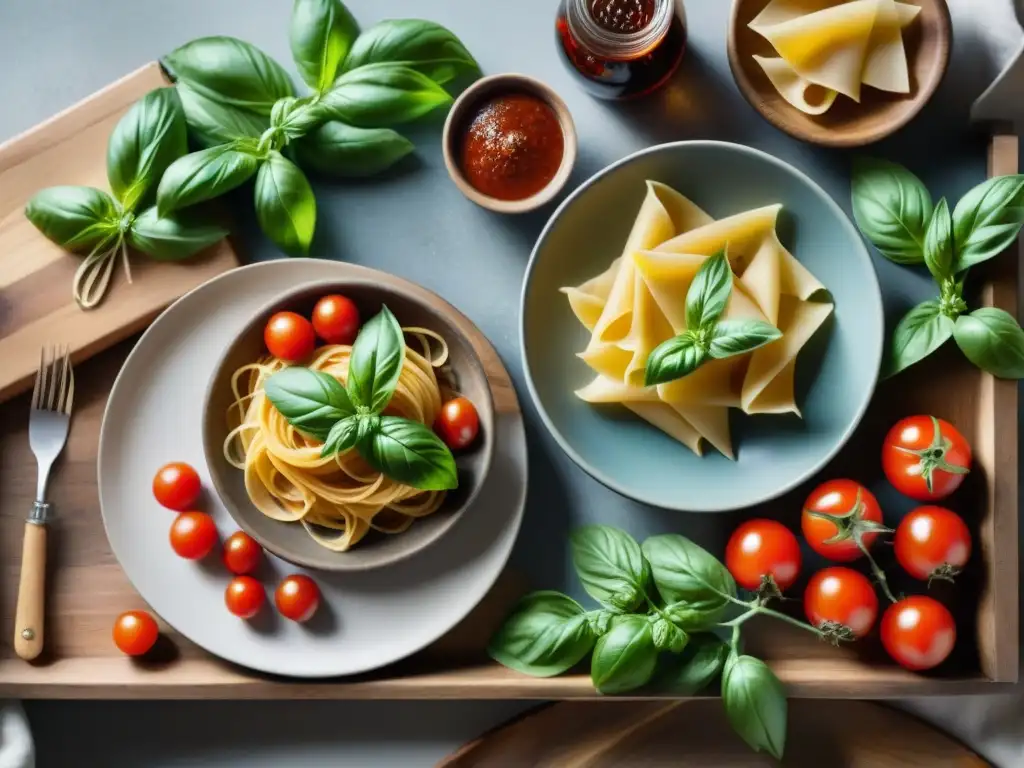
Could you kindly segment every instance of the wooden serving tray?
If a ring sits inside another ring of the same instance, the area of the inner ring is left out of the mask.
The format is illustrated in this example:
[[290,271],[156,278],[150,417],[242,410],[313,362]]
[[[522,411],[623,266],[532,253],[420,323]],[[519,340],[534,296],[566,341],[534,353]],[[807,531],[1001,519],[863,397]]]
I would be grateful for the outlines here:
[[218,274],[239,265],[238,258],[226,239],[184,263],[160,262],[141,255],[132,255],[133,284],[127,285],[118,263],[107,299],[94,310],[82,311],[72,297],[72,279],[83,257],[71,255],[44,237],[24,216],[24,205],[41,188],[62,185],[82,185],[108,190],[106,163],[108,138],[117,122],[138,99],[152,90],[171,84],[155,61],[130,74],[38,126],[0,145],[0,361],[0,402],[31,387],[43,345],[68,345],[75,364],[142,329],[163,309],[180,296]]
[[[556,699],[597,698],[586,672],[548,679],[528,678],[489,661],[482,649],[526,584],[508,571],[473,614],[441,641],[413,658],[368,676],[316,682],[273,679],[221,662],[169,631],[155,659],[139,663],[119,655],[110,639],[112,621],[123,610],[145,607],[111,554],[102,528],[96,489],[97,440],[106,394],[131,345],[128,341],[79,367],[75,422],[54,489],[54,501],[62,513],[51,538],[47,648],[38,665],[15,659],[11,645],[22,526],[34,493],[35,469],[27,440],[28,399],[22,396],[0,408],[0,696],[31,698],[141,698]],[[1018,677],[1017,382],[999,381],[968,366],[951,344],[948,353],[882,385],[859,432],[827,473],[875,481],[880,475],[878,452],[883,435],[896,419],[914,412],[933,413],[957,424],[975,449],[975,470],[951,503],[964,514],[974,534],[976,555],[956,586],[934,588],[957,617],[960,639],[952,657],[933,675],[908,673],[889,662],[875,640],[836,650],[796,628],[778,622],[756,623],[747,635],[748,648],[769,662],[794,697],[875,698],[993,692]],[[971,279],[982,287],[975,303],[998,306],[1016,315],[1019,278],[1017,252],[993,261]],[[997,135],[991,145],[990,174],[1017,172],[1017,136]],[[796,523],[805,488],[775,503],[744,513],[777,517],[792,527]],[[922,591],[923,584],[895,581],[895,589]],[[738,521],[736,515],[723,517],[723,531]],[[639,691],[633,698],[662,695],[655,691]],[[884,565],[892,556],[880,549]],[[798,612],[796,602],[784,605]]]

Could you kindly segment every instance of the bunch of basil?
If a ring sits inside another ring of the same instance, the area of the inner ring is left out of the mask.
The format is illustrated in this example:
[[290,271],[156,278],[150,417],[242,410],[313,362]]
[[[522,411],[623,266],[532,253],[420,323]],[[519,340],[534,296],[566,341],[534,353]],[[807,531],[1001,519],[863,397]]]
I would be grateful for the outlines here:
[[[514,670],[537,677],[551,677],[569,671],[591,653],[591,677],[596,690],[607,695],[628,692],[657,681],[658,688],[669,695],[688,696],[699,692],[720,676],[724,709],[733,728],[755,751],[763,750],[780,760],[784,752],[787,723],[787,703],[782,684],[765,663],[740,651],[740,626],[755,615],[771,615],[823,637],[822,631],[765,607],[766,596],[745,601],[738,598],[735,581],[724,565],[708,552],[681,535],[669,534],[649,538],[641,546],[623,530],[596,524],[576,530],[571,537],[572,561],[585,591],[601,606],[589,611],[567,595],[552,591],[535,592],[523,598],[490,642],[488,652],[493,659]],[[723,621],[732,604],[744,609],[736,618]],[[713,631],[731,628],[731,642],[725,642]]]
[[173,51],[161,62],[175,80],[192,137],[203,149],[180,159],[168,168],[159,186],[157,204],[162,215],[220,196],[255,176],[255,209],[261,228],[283,251],[296,256],[308,253],[316,223],[316,201],[303,169],[338,177],[370,176],[385,170],[414,149],[410,141],[386,127],[412,121],[453,101],[442,86],[460,76],[477,74],[477,63],[456,36],[439,24],[417,20],[388,20],[360,33],[356,21],[339,0],[295,0],[290,25],[291,51],[300,76],[313,92],[299,97],[285,69],[255,46],[231,37],[199,38]]
[[392,480],[422,490],[445,490],[459,487],[456,465],[450,450],[429,427],[415,421],[383,413],[395,392],[404,364],[406,350],[402,328],[386,306],[362,327],[353,345],[349,362],[347,386],[342,386],[332,375],[300,366],[288,367],[270,376],[264,386],[265,395],[292,426],[323,443],[321,456],[326,457],[355,448],[367,463]]
[[687,292],[685,304],[686,331],[663,342],[652,351],[646,364],[644,386],[650,386],[669,382],[689,375],[710,359],[724,359],[749,353],[782,337],[780,330],[765,321],[750,319],[720,320],[728,305],[733,288],[733,274],[724,251],[710,257],[703,262]]
[[964,296],[964,282],[969,269],[1002,253],[1015,242],[1024,223],[1024,174],[993,178],[977,186],[961,198],[952,211],[944,198],[935,205],[922,181],[900,164],[865,157],[854,164],[852,191],[853,212],[860,230],[888,260],[905,265],[925,264],[939,286],[939,297],[914,306],[902,319],[895,330],[884,374],[890,377],[929,356],[953,337],[969,361],[995,376],[1007,379],[1024,379],[1024,332],[1014,317],[1002,309],[983,307],[969,313]]
[[117,124],[108,141],[107,172],[112,194],[91,187],[61,186],[44,189],[31,198],[25,208],[26,217],[48,238],[67,250],[87,253],[74,278],[73,294],[76,301],[83,309],[90,309],[99,304],[108,289],[117,256],[121,255],[127,279],[131,282],[128,247],[160,260],[177,260],[189,257],[226,236],[228,231],[194,216],[162,215],[151,205],[161,176],[168,167],[187,152],[185,116],[174,88],[162,88],[149,93],[134,105]]

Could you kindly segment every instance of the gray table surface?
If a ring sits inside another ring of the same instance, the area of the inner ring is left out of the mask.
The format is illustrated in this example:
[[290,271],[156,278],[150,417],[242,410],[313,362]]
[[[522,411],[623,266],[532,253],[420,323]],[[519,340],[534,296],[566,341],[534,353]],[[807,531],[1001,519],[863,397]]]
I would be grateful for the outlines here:
[[[427,766],[473,736],[528,706],[522,702],[214,703],[32,702],[27,707],[36,738],[40,766],[223,766]],[[687,0],[692,45],[680,76],[662,96],[627,107],[605,105],[586,96],[560,67],[553,41],[554,0],[353,0],[348,4],[365,25],[384,17],[428,17],[449,25],[464,39],[487,73],[518,71],[546,80],[562,94],[576,118],[581,151],[574,183],[640,147],[671,140],[709,137],[750,144],[781,157],[812,175],[841,203],[848,199],[847,155],[798,143],[767,125],[739,96],[728,69],[724,47],[729,5],[725,0]],[[447,180],[440,154],[437,123],[416,128],[419,158],[409,171],[364,184],[318,184],[319,224],[313,255],[367,264],[410,278],[440,293],[465,311],[495,344],[521,386],[517,313],[519,286],[531,246],[550,210],[517,219],[496,217],[468,204]],[[229,33],[257,44],[293,71],[287,44],[288,1],[279,0],[0,0],[0,140],[10,137],[193,37]],[[983,176],[983,138],[967,128],[968,107],[1019,46],[1021,34],[1008,0],[951,0],[956,38],[950,75],[932,103],[912,126],[875,149],[918,170],[939,194],[959,195]],[[531,447],[530,507],[514,559],[540,584],[554,587],[568,580],[563,534],[573,525],[592,520],[624,525],[638,536],[675,529],[712,545],[720,535],[707,517],[672,515],[623,501],[578,471],[544,433],[532,409],[526,408]],[[1024,719],[1018,696],[906,703],[960,735],[1002,766],[1024,766],[1022,738],[999,733],[1005,723]],[[899,285],[887,295],[887,311],[897,313],[927,289],[927,280],[880,261],[882,283]],[[256,261],[279,255],[256,230],[249,204],[235,197],[242,220],[242,246],[247,257]]]

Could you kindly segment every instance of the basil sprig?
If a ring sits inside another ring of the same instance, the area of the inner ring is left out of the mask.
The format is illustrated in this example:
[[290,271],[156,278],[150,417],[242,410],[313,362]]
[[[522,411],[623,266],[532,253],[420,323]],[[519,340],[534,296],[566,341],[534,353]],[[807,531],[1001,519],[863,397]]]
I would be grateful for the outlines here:
[[[754,749],[781,759],[786,745],[787,705],[782,684],[766,664],[740,652],[741,626],[754,615],[771,615],[825,638],[824,632],[765,606],[773,595],[767,593],[740,600],[734,579],[718,559],[693,542],[679,535],[654,536],[640,544],[623,530],[595,524],[576,530],[571,537],[572,560],[585,592],[601,605],[591,611],[567,595],[551,591],[533,592],[522,599],[489,642],[488,652],[492,659],[516,671],[536,677],[548,677],[572,670],[590,654],[590,674],[595,689],[604,694],[626,693],[649,685],[655,691],[683,696],[696,695],[720,677],[723,703],[732,728]],[[718,637],[722,628],[731,631],[730,643]],[[828,635],[835,643],[847,637]],[[726,620],[730,610],[736,617]]]
[[966,193],[951,211],[944,197],[933,208],[929,194],[921,181],[904,167],[884,160],[860,159],[854,163],[852,191],[853,211],[861,232],[887,258],[899,264],[925,264],[937,284],[940,296],[911,308],[895,328],[882,374],[892,376],[928,357],[953,337],[971,363],[999,378],[1024,379],[1024,334],[1017,320],[1001,309],[984,307],[971,313],[964,297],[964,283],[969,269],[1000,254],[1016,242],[1024,222],[1024,175],[1001,176],[986,181]]
[[437,23],[419,20],[388,20],[360,33],[357,23],[341,0],[294,0],[288,37],[296,68],[311,92],[301,96],[282,67],[258,47],[228,36],[205,37],[183,45],[162,60],[176,82],[190,134],[203,151],[182,158],[170,167],[159,190],[159,209],[165,214],[221,195],[255,177],[254,205],[261,230],[289,255],[308,255],[315,232],[316,202],[305,172],[337,177],[367,177],[383,172],[414,150],[412,143],[388,127],[406,123],[451,104],[453,98],[442,86],[459,77],[476,75],[477,63],[454,34]]
[[175,88],[161,88],[150,92],[129,109],[115,127],[108,142],[107,159],[108,180],[113,194],[90,187],[62,186],[43,189],[29,200],[25,209],[26,216],[39,231],[62,248],[85,255],[74,277],[73,294],[80,307],[90,310],[102,301],[110,284],[116,260],[121,257],[127,279],[130,283],[129,248],[163,261],[186,259],[225,237],[227,230],[206,220],[194,212],[187,216],[163,215],[151,203],[156,195],[159,183],[166,170],[187,152],[185,113]]
[[458,488],[457,468],[452,453],[431,428],[415,421],[383,413],[395,392],[405,358],[405,344],[402,329],[391,311],[385,306],[362,327],[354,343],[350,357],[347,381],[345,387],[329,374],[298,366],[288,367],[271,375],[264,384],[264,393],[280,414],[296,429],[322,442],[321,456],[325,457],[353,449],[373,468],[395,481],[422,490],[445,490]]
[[649,386],[665,383],[690,375],[709,359],[723,359],[751,352],[780,338],[782,333],[769,323],[757,320],[719,320],[727,307],[733,287],[733,275],[724,251],[705,259],[687,291],[685,310],[687,329],[681,334],[662,343],[651,352],[646,364],[644,384]]

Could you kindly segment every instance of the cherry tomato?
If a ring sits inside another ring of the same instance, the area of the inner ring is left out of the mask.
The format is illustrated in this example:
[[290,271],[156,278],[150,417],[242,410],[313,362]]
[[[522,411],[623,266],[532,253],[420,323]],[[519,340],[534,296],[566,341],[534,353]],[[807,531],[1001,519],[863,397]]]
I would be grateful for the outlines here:
[[249,619],[256,615],[265,603],[266,597],[263,585],[251,576],[242,575],[234,577],[229,583],[225,592],[225,602],[228,609],[234,615],[244,619]]
[[873,494],[859,483],[844,478],[825,482],[812,492],[804,506],[801,524],[804,537],[813,550],[832,561],[847,562],[860,558],[863,554],[856,541],[859,536],[865,548],[870,548],[879,533],[887,530],[882,524],[882,512]]
[[242,531],[236,531],[225,541],[223,555],[224,562],[229,571],[237,575],[242,575],[252,572],[258,566],[263,549],[251,536]]
[[271,317],[265,328],[264,339],[268,351],[276,358],[289,362],[301,362],[310,356],[314,350],[316,341],[313,326],[307,319],[293,312],[279,312]]
[[305,622],[313,616],[319,606],[320,596],[320,591],[317,585],[310,577],[298,573],[285,578],[276,589],[275,596],[275,603],[279,612],[284,616],[297,622]]
[[320,299],[315,306],[312,316],[312,324],[316,334],[328,344],[336,344],[349,345],[353,344],[358,333],[360,322],[359,312],[355,304],[349,299],[340,295],[329,295]]
[[741,524],[733,533],[726,547],[725,563],[737,583],[748,590],[756,590],[762,585],[762,577],[770,575],[780,590],[785,590],[794,583],[800,571],[801,555],[797,539],[790,530],[777,521],[765,519],[754,519]]
[[963,520],[955,513],[945,508],[936,506],[923,506],[914,510],[904,518],[897,529],[894,540],[896,557],[900,564],[910,575],[923,580],[937,578],[949,580],[960,572],[968,560],[971,552],[971,536]]
[[217,542],[217,529],[211,517],[205,513],[197,511],[187,511],[180,514],[175,520],[171,528],[170,535],[171,546],[178,555],[186,559],[197,560],[202,558],[209,554]]
[[158,637],[159,631],[157,623],[151,615],[145,611],[133,610],[121,614],[115,621],[112,634],[115,645],[124,653],[131,656],[139,656],[148,652],[154,645]]
[[878,611],[878,598],[869,580],[861,573],[845,567],[834,566],[822,570],[812,576],[804,594],[805,614],[812,625],[827,632],[834,631],[841,637],[845,628],[853,636],[844,639],[860,638],[867,634],[874,625]]
[[181,462],[172,462],[160,468],[154,477],[152,485],[153,493],[158,503],[167,508],[177,511],[183,511],[193,506],[198,499],[201,492],[201,483],[197,472],[188,464]]
[[882,643],[891,657],[905,668],[915,671],[931,669],[942,663],[953,650],[956,640],[956,629],[953,617],[943,605],[930,597],[918,595],[905,598],[887,608],[882,620],[881,631]]
[[958,430],[949,423],[933,416],[913,416],[901,420],[890,431],[883,442],[882,455],[883,469],[890,483],[901,493],[919,501],[932,501],[942,499],[950,495],[960,486],[972,463],[972,452],[967,442]]
[[436,431],[451,450],[461,450],[468,446],[476,439],[479,429],[479,420],[477,412],[472,402],[462,396],[444,403],[434,425]]

